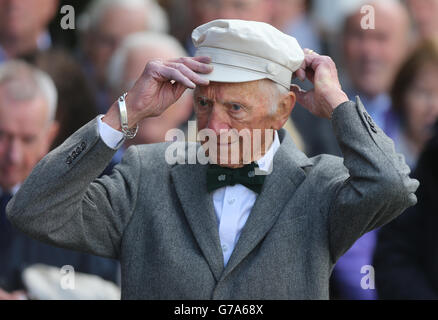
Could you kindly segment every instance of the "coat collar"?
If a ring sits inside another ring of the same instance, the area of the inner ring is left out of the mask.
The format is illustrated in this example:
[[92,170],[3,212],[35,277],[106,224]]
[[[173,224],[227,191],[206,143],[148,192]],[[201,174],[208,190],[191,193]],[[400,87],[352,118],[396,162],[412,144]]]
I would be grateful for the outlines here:
[[274,157],[272,173],[266,177],[262,192],[257,198],[253,208],[231,257],[225,269],[220,243],[217,221],[211,194],[207,193],[206,178],[207,166],[199,164],[191,165],[177,165],[172,168],[171,174],[176,191],[189,224],[196,239],[217,281],[229,274],[258,244],[272,227],[285,204],[290,200],[298,187],[306,177],[303,168],[312,165],[311,161],[298,149],[286,131],[282,129],[278,133],[281,144]]

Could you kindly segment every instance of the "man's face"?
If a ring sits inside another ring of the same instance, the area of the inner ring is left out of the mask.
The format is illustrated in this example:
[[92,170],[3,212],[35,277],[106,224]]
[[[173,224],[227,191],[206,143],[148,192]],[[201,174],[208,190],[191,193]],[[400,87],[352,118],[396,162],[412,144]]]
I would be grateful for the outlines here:
[[[217,136],[218,164],[230,167],[232,167],[230,153],[233,145],[240,144],[239,155],[239,161],[241,165],[244,159],[243,152],[242,137],[236,134],[231,134],[231,138],[223,139],[234,128],[238,133],[247,128],[251,139],[250,142],[253,147],[251,161],[257,160],[268,149],[273,138],[273,131],[269,132],[264,129],[270,129],[277,130],[277,119],[276,114],[271,114],[273,104],[278,102],[272,98],[272,92],[264,82],[269,80],[241,83],[218,83],[212,82],[208,87],[199,87],[195,90],[194,97],[194,106],[197,117],[198,130],[209,129]],[[261,145],[254,144],[254,129],[261,129]],[[228,155],[221,154],[220,150],[225,147],[229,150]],[[229,163],[223,163],[224,156],[228,157]],[[265,144],[265,135],[270,135],[266,137],[269,145]]]
[[270,22],[272,17],[272,8],[270,0],[194,0],[194,17],[199,20],[197,24],[200,25],[216,19],[236,19],[257,21],[266,22]]
[[32,34],[42,32],[46,27],[56,10],[58,2],[57,0],[0,0],[0,34],[12,37],[21,37],[28,34]]
[[364,16],[359,13],[348,19],[344,39],[344,50],[346,61],[348,71],[354,86],[363,93],[372,97],[382,93],[387,92],[399,67],[407,52],[407,46],[408,24],[407,20],[403,15],[400,10],[390,10],[390,8],[382,8],[376,5],[375,8],[375,29],[362,29],[361,22]]
[[95,30],[91,32],[86,42],[87,46],[88,55],[94,66],[97,78],[100,83],[104,83],[106,79],[106,72],[109,60],[124,38],[131,34],[146,30],[146,12],[144,9],[110,8],[103,14],[100,24]]
[[4,89],[0,88],[0,187],[7,190],[24,181],[38,161],[48,152],[51,143],[50,130],[47,119],[47,105],[44,99],[39,97],[29,101],[13,101],[4,93]]
[[438,76],[438,65],[429,63],[418,70],[417,75],[412,82],[413,84],[409,89],[405,96],[404,106],[405,104],[404,116],[406,120],[406,131],[410,138],[418,145],[424,145],[432,136],[434,132],[434,125],[438,118],[438,83],[436,80]]

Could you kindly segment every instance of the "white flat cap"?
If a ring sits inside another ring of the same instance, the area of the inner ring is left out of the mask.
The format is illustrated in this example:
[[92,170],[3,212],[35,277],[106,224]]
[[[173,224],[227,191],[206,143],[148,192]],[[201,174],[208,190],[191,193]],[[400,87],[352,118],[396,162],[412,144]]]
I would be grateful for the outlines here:
[[228,20],[220,19],[205,24],[195,29],[192,34],[192,39],[197,50],[195,56],[211,56],[214,72],[202,76],[211,81],[232,83],[245,82],[265,79],[269,79],[283,86],[289,90],[293,73],[299,69],[304,59],[304,52],[295,38],[285,34],[267,23],[239,20]]

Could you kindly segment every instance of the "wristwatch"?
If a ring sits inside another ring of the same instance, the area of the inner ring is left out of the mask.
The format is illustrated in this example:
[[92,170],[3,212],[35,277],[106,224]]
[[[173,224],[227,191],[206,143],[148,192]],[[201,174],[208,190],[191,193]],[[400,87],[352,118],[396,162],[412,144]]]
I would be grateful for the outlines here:
[[127,93],[125,93],[118,99],[118,103],[120,114],[121,124],[122,134],[123,132],[125,138],[128,139],[133,139],[137,135],[139,128],[138,123],[135,128],[131,129],[129,129],[128,122],[128,118],[126,104],[126,99]]

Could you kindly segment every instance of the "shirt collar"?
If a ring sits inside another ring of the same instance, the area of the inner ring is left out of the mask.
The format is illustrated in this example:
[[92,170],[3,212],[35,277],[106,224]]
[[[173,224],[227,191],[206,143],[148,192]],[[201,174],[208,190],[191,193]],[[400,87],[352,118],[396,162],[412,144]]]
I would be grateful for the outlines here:
[[[21,185],[22,184],[18,184],[16,185],[9,191],[8,192],[13,196],[17,193]],[[3,193],[3,189],[1,187],[0,189],[0,195],[4,194]]]
[[255,162],[259,165],[259,169],[263,171],[270,172],[271,166],[273,162],[273,159],[280,146],[280,142],[279,138],[278,133],[279,132],[275,131],[274,138],[274,140],[266,154],[260,159]]

